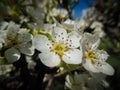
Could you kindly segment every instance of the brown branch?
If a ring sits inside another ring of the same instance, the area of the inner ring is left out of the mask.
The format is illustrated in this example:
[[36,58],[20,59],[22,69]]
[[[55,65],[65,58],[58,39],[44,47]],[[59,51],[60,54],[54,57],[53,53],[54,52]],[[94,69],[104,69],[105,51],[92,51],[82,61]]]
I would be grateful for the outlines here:
[[54,77],[53,77],[49,79],[47,86],[45,90],[50,90]]

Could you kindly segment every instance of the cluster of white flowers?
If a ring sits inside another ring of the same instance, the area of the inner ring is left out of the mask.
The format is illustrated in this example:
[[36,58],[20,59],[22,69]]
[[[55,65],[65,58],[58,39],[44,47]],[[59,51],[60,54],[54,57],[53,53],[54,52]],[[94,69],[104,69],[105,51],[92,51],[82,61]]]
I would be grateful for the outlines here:
[[32,42],[31,41],[33,37],[32,34],[28,33],[26,29],[20,28],[21,27],[13,22],[8,22],[10,23],[5,22],[1,22],[0,33],[0,65],[1,63],[0,68],[0,75],[5,74],[8,72],[9,72],[14,69],[11,68],[13,67],[12,63],[20,59],[21,54],[29,55],[33,55],[34,53],[34,49],[32,45]]
[[[56,74],[60,73],[60,74],[73,71],[77,69],[78,71],[83,70],[82,73],[78,74],[78,73],[73,74],[73,76],[67,75],[65,84],[69,89],[74,90],[98,90],[98,81],[101,81],[104,86],[109,86],[102,76],[95,75],[95,74],[112,75],[114,74],[114,70],[112,66],[108,63],[107,62],[108,57],[109,57],[108,53],[104,50],[100,50],[99,48],[100,40],[105,34],[103,30],[104,26],[102,24],[98,19],[97,21],[97,14],[94,15],[95,11],[95,8],[90,8],[86,11],[84,12],[85,16],[77,20],[73,20],[69,19],[70,16],[68,11],[70,11],[64,8],[56,8],[58,4],[55,0],[38,0],[38,2],[40,2],[36,8],[32,6],[28,6],[35,0],[25,0],[24,4],[25,4],[29,5],[25,7],[25,15],[20,15],[19,19],[18,24],[15,22],[11,20],[12,21],[4,21],[0,20],[0,75],[8,75],[8,73],[14,69],[15,69],[14,65],[17,64],[14,62],[19,62],[18,60],[24,59],[22,57],[24,55],[26,64],[26,68],[34,71],[37,65],[39,65],[37,61],[38,60],[47,67],[51,69],[55,67],[57,67]],[[102,90],[101,86],[100,85],[100,90]],[[99,78],[101,80],[99,80],[95,78]],[[63,1],[59,0],[57,0],[61,2]]]
[[[64,62],[68,64],[74,64],[78,65],[82,64],[85,69],[89,71],[96,72],[96,73],[101,72],[108,75],[112,75],[114,74],[114,70],[106,61],[109,55],[108,55],[106,51],[102,50],[99,50],[98,48],[100,41],[100,40],[99,36],[95,34],[91,34],[83,31],[79,32],[79,27],[75,27],[78,26],[79,26],[80,23],[79,22],[77,26],[75,21],[73,27],[73,28],[69,28],[69,27],[70,26],[65,26],[67,27],[70,29],[71,29],[71,32],[67,32],[66,28],[65,28],[64,29],[65,25],[51,26],[53,28],[48,29],[52,31],[47,32],[50,34],[51,38],[51,39],[48,37],[44,35],[36,35],[33,39],[33,45],[37,50],[41,52],[39,55],[39,59],[40,58],[42,63],[49,67],[60,66],[61,62]],[[80,27],[81,29],[81,26]]]
[[22,53],[26,55],[33,55],[34,52],[33,47],[31,41],[33,37],[32,34],[31,34],[27,32],[26,33],[26,29],[20,29],[19,26],[12,22],[10,22],[6,27],[6,28],[0,31],[6,34],[3,34],[1,32],[1,38],[2,36],[3,35],[4,35],[4,38],[2,38],[4,42],[2,43],[2,47],[6,49],[4,53],[6,59],[8,63],[12,63],[20,59],[21,52]]
[[[109,55],[108,55],[106,51],[102,50],[99,50],[98,48],[100,41],[100,39],[98,35],[96,34],[91,34],[87,32],[84,32],[83,27],[82,29],[80,28],[84,25],[81,25],[81,19],[79,23],[77,22],[79,21],[75,21],[71,23],[70,23],[69,19],[65,24],[51,25],[44,25],[49,27],[45,28],[47,27],[44,28],[45,31],[44,32],[49,34],[49,38],[47,35],[43,34],[37,34],[33,36],[32,34],[28,33],[26,29],[21,29],[20,26],[15,24],[16,23],[11,22],[8,24],[7,25],[6,30],[1,30],[1,37],[5,37],[3,38],[1,38],[1,47],[7,48],[6,49],[4,53],[4,56],[8,63],[12,63],[20,59],[21,53],[27,55],[33,55],[34,53],[34,49],[36,49],[41,52],[39,55],[39,57],[42,63],[49,67],[53,67],[57,66],[58,67],[62,67],[62,63],[71,64],[78,66],[82,65],[85,69],[91,72],[99,73],[101,72],[108,75],[112,75],[114,74],[114,70],[111,65],[109,65],[106,61]],[[68,27],[71,25],[73,27]],[[69,32],[68,30],[69,28]]]
[[[104,90],[103,86],[106,87],[110,86],[109,85],[108,82],[105,81],[105,76],[101,74],[96,74],[95,76],[91,76],[87,74],[77,73],[76,72],[72,75],[67,75],[66,78],[65,84],[66,90]],[[101,77],[97,79],[96,77]]]

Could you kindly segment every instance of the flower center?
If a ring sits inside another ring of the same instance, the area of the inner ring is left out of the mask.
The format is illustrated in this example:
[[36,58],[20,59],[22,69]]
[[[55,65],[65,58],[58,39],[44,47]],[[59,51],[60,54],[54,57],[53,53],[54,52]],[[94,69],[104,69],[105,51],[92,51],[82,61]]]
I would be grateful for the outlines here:
[[96,57],[96,53],[95,52],[91,50],[87,50],[87,52],[85,54],[84,58],[88,60],[91,60],[92,64],[95,64]]
[[53,48],[52,47],[51,52],[55,52],[57,54],[61,57],[62,56],[64,52],[69,50],[69,47],[68,49],[64,42],[52,42]]
[[19,48],[19,46],[21,43],[17,37],[13,39],[7,38],[7,43],[6,47],[12,47]]

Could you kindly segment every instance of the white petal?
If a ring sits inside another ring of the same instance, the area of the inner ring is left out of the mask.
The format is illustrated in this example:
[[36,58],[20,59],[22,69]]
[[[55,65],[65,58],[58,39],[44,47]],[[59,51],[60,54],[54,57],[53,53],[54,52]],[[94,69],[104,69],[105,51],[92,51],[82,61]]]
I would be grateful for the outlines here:
[[7,73],[11,71],[13,66],[12,64],[9,64],[5,65],[0,65],[0,75],[6,74]]
[[39,58],[40,58],[42,63],[49,67],[54,67],[60,64],[60,59],[58,55],[52,52],[44,52],[40,54],[39,53]]
[[66,79],[67,83],[71,84],[70,76],[68,75],[67,74]]
[[53,38],[55,42],[58,42],[65,41],[67,37],[67,33],[66,30],[62,29],[64,28],[54,27],[54,29],[52,33]]
[[0,26],[0,30],[6,30],[7,26],[8,26],[8,22],[2,21],[1,20]]
[[25,44],[21,44],[20,47],[20,52],[27,55],[33,55],[34,53],[34,48],[31,43],[27,43]]
[[96,50],[96,56],[97,60],[102,61],[106,61],[108,57],[109,56],[107,52],[103,50]]
[[91,49],[94,50],[99,46],[100,41],[99,36],[90,34],[91,33],[85,33],[83,38],[82,41],[83,45],[86,46]]
[[12,39],[15,38],[15,37],[17,34],[20,28],[14,23],[12,22],[10,22],[8,26],[7,32],[8,38],[11,38],[9,39],[13,38]]
[[20,33],[18,34],[18,38],[19,42],[27,42],[31,41],[33,37],[32,34],[25,32],[27,33]]
[[0,51],[1,49],[3,46],[3,45],[0,41]]
[[83,67],[87,70],[93,72],[99,72],[101,71],[97,70],[91,62],[91,60],[87,59],[89,60],[84,60],[83,63]]
[[102,23],[98,22],[99,21],[94,21],[90,27],[93,29],[96,28],[102,28],[103,27]]
[[19,35],[21,33],[28,33],[26,28],[20,28],[19,33],[18,31]]
[[101,73],[94,73],[90,72],[90,74],[93,78],[94,79],[97,81],[99,81],[97,82],[105,87],[109,87],[109,83],[105,80],[107,76],[105,74]]
[[81,51],[77,49],[72,49],[70,50],[66,52],[65,51],[62,57],[62,60],[67,63],[70,64],[80,64],[81,63],[83,54],[82,51]]
[[4,31],[0,30],[0,43],[5,43],[6,33],[6,31]]
[[79,32],[75,31],[73,31],[69,33],[69,37],[70,35],[74,35],[81,40],[81,39],[83,36],[83,34],[79,34]]
[[104,65],[103,63],[100,69],[101,72],[108,75],[113,75],[115,71],[114,71],[113,67],[109,64],[105,62]]
[[64,18],[65,17],[68,15],[68,11],[65,9],[60,9],[59,14],[60,16]]
[[65,86],[71,89],[73,88],[71,87],[72,85],[66,81],[65,84]]
[[5,52],[5,57],[9,63],[12,63],[18,60],[19,60],[20,56],[20,53],[18,52],[19,51],[14,48],[11,48],[6,51]]
[[54,24],[44,24],[44,28],[45,32],[49,33],[50,35],[52,33],[53,27],[56,25]]
[[88,23],[85,23],[87,22],[83,19],[79,19],[81,20],[75,21],[74,28],[74,30],[80,32],[78,33],[83,34],[84,30],[86,27]]
[[[70,76],[68,75],[66,76],[66,80],[65,84],[68,88],[72,89],[71,85],[72,85],[71,81],[70,80]],[[72,79],[72,78],[71,77],[71,79]]]
[[74,27],[74,20],[67,19],[66,21],[62,23],[62,25],[70,29],[73,29]]
[[42,35],[36,35],[33,39],[33,46],[38,50],[42,52],[46,51],[50,51],[50,50],[52,47],[52,45],[46,36]]
[[94,36],[91,41],[91,43],[93,43],[91,47],[92,50],[94,50],[98,48],[100,42],[100,38],[99,40],[98,36]]
[[66,38],[66,43],[69,48],[78,48],[80,45],[80,38],[79,38],[75,35],[71,35],[67,37],[69,38],[67,40]]

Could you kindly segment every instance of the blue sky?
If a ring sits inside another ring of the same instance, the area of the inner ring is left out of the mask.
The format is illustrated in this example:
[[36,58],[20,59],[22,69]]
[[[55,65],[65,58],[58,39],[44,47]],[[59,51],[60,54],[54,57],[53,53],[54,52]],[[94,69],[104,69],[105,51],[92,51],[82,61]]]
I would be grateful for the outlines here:
[[[74,7],[74,12],[72,16],[74,17],[72,18],[76,18],[76,19],[82,16],[82,14],[83,10],[87,9],[89,5],[93,5],[93,0],[79,0],[79,1],[78,5]],[[86,3],[86,1],[87,1],[87,2]],[[74,5],[74,4],[73,3],[73,5]]]

